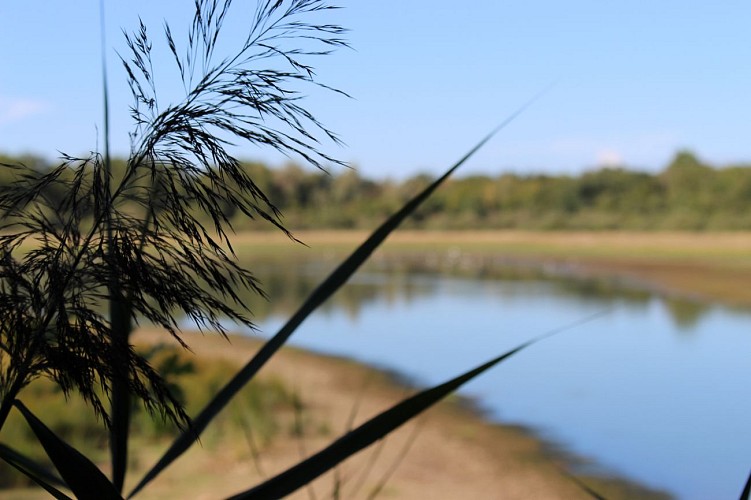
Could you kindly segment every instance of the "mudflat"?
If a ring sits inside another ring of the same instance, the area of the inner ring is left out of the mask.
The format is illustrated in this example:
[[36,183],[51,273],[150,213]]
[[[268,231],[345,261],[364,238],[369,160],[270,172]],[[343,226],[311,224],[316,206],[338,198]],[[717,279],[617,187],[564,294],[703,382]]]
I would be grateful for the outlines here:
[[[545,444],[523,429],[489,423],[456,400],[438,404],[422,417],[398,430],[387,439],[355,455],[334,472],[330,472],[295,494],[291,498],[369,498],[377,492],[377,498],[410,499],[416,498],[447,499],[461,498],[562,499],[592,498],[585,490],[563,472],[569,464],[565,457],[551,452]],[[255,461],[244,436],[227,436],[226,442],[213,443],[209,450],[196,445],[143,491],[142,498],[221,498],[240,492],[281,471],[322,448],[348,430],[416,391],[400,384],[389,375],[344,359],[318,355],[291,348],[284,348],[259,373],[260,378],[277,378],[300,395],[302,406],[301,414],[293,418],[306,422],[304,433],[280,432],[268,443],[258,448]],[[187,332],[185,339],[197,357],[229,361],[240,365],[247,362],[260,346],[259,340],[231,335],[228,341],[216,335]],[[590,487],[610,498],[661,498],[665,496],[613,478],[579,477]],[[163,331],[141,329],[133,338],[137,345],[169,340]],[[150,466],[157,457],[151,449],[142,457],[134,450],[138,468]],[[280,422],[291,422],[292,416],[279,415]]]

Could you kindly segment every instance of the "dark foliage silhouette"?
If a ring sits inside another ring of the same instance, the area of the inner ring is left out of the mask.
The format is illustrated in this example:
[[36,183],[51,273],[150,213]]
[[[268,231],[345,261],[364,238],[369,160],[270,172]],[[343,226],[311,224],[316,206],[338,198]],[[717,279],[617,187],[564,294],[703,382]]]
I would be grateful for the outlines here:
[[[189,418],[159,372],[134,350],[129,338],[132,325],[144,320],[163,328],[181,345],[179,318],[186,318],[204,331],[225,334],[225,319],[253,327],[238,290],[262,291],[252,273],[239,265],[231,246],[232,225],[224,210],[229,204],[250,218],[264,219],[292,237],[282,224],[277,209],[230,152],[233,141],[271,147],[320,167],[340,163],[319,150],[318,137],[339,140],[299,104],[301,86],[329,87],[318,83],[306,59],[345,45],[342,27],[326,24],[310,24],[305,20],[334,8],[320,0],[262,0],[254,12],[246,40],[228,56],[217,55],[223,24],[230,14],[231,1],[197,0],[185,47],[181,47],[166,24],[163,35],[186,91],[182,101],[162,103],[156,91],[151,38],[143,24],[125,39],[131,55],[122,58],[134,100],[130,155],[123,170],[115,174],[107,149],[88,158],[67,158],[54,170],[40,173],[30,165],[7,165],[17,180],[0,191],[2,259],[0,263],[0,396],[0,427],[13,407],[23,416],[56,468],[57,474],[6,446],[0,445],[0,457],[33,479],[55,498],[66,498],[62,484],[80,498],[121,498],[126,472],[131,399],[183,429],[174,442],[128,496],[134,496],[184,452],[236,394],[282,346],[302,322],[345,283],[383,241],[460,166],[527,106],[521,107],[440,177],[425,187],[384,222],[311,294],[294,315],[194,418]],[[238,494],[232,498],[277,498],[301,487],[362,448],[378,440],[486,370],[533,344],[532,340],[438,386],[419,392],[334,441],[328,448],[266,482]],[[113,478],[107,478],[93,462],[56,435],[19,398],[22,389],[37,377],[50,377],[65,393],[80,392],[109,429]]]

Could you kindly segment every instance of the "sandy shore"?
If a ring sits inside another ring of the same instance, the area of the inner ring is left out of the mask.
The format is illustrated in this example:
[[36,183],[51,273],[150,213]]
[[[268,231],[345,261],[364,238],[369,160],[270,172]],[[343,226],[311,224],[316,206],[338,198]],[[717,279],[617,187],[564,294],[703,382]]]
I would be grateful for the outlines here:
[[[669,496],[617,478],[597,477],[569,477],[565,471],[577,460],[554,451],[526,429],[489,423],[457,400],[437,404],[415,421],[407,424],[384,440],[361,452],[290,497],[300,499],[359,498],[410,499],[593,499],[581,484],[609,499],[663,499]],[[369,419],[416,391],[399,384],[391,375],[343,359],[308,353],[294,348],[284,348],[260,371],[259,380],[275,380],[294,390],[302,400],[302,411],[294,416],[289,410],[274,415],[280,429],[269,442],[261,445],[262,437],[256,436],[252,447],[240,432],[223,435],[204,436],[202,443],[194,446],[137,496],[144,499],[211,499],[224,498],[246,490],[321,449],[347,430]],[[197,358],[223,361],[242,366],[257,350],[261,342],[247,337],[231,336],[229,342],[221,337],[188,332],[183,336]],[[126,491],[155,463],[169,443],[131,443],[130,474]],[[0,498],[11,500],[30,500],[49,498],[42,489],[0,490]],[[162,331],[142,328],[134,336],[134,344],[171,343],[170,337]],[[297,418],[302,422],[303,433],[290,432]]]
[[[333,498],[333,490],[339,488],[339,498],[368,498],[372,492],[381,489],[379,498],[402,499],[504,498],[513,499],[575,499],[592,497],[560,471],[566,466],[565,460],[553,458],[543,443],[521,429],[488,424],[475,414],[455,403],[442,403],[414,423],[407,424],[381,444],[377,444],[350,459],[335,473],[330,473],[314,482],[309,490],[298,491],[292,498]],[[254,465],[246,443],[214,444],[208,451],[196,446],[145,490],[141,498],[219,498],[240,492],[295,463],[301,456],[313,453],[348,429],[354,411],[354,425],[363,422],[411,393],[384,374],[346,360],[316,355],[293,349],[283,349],[261,372],[262,377],[279,378],[300,393],[304,406],[303,417],[309,430],[302,438],[283,433],[260,451],[259,464]],[[185,338],[198,356],[245,363],[260,345],[256,340],[232,336],[230,345],[218,336],[187,334]],[[611,498],[647,498],[649,492],[614,481],[585,479],[588,485]],[[165,338],[163,332],[140,330],[136,337],[136,343],[149,343]],[[141,457],[136,465],[148,467],[151,457]]]

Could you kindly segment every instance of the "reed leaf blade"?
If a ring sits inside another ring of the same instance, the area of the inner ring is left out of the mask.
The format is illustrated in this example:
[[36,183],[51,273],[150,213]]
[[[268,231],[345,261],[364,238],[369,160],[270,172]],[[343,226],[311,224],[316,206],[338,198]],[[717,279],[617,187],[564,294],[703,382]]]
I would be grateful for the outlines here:
[[472,379],[536,342],[538,339],[525,343],[485,363],[446,382],[423,391],[397,404],[341,437],[323,450],[265,482],[251,489],[233,496],[228,500],[265,499],[281,498],[293,492],[329,470],[345,459],[380,439],[432,406]]
[[740,496],[740,500],[751,500],[751,474],[750,474],[745,485],[743,490]]
[[191,427],[179,435],[167,451],[137,485],[128,497],[132,497],[189,448],[208,425],[230,401],[255,375],[260,369],[284,344],[304,320],[317,308],[337,291],[356,271],[397,227],[423,203],[449,176],[470,158],[496,134],[510,123],[542,94],[538,94],[510,115],[473,147],[441,176],[414,197],[380,226],[316,288],[289,320],[229,382],[224,386],[198,415],[192,421]]
[[122,498],[114,486],[100,470],[86,457],[60,438],[45,425],[20,401],[16,400],[14,404],[21,413],[63,479],[74,494],[80,500],[105,500]]
[[54,486],[67,487],[67,485],[58,477],[52,473],[46,467],[27,457],[10,447],[0,443],[0,458],[19,471],[31,479],[53,496],[58,499],[69,500],[69,497],[63,493]]

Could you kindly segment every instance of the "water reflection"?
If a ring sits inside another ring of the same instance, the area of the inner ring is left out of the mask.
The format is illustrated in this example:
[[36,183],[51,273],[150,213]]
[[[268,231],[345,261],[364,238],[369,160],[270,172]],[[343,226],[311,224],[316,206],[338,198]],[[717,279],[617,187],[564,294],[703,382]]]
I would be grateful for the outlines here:
[[[644,310],[655,296],[654,292],[636,283],[625,283],[620,279],[577,275],[576,269],[565,269],[531,265],[519,265],[504,260],[497,262],[480,261],[447,267],[445,262],[415,257],[400,258],[380,258],[367,265],[348,282],[345,292],[337,293],[321,307],[320,312],[326,314],[336,311],[344,311],[353,321],[358,318],[363,307],[377,299],[406,304],[435,292],[435,283],[427,278],[439,275],[450,276],[475,282],[490,281],[502,281],[530,285],[543,282],[555,296],[568,300],[579,300],[598,305],[605,309],[615,304]],[[276,260],[269,257],[247,264],[255,272],[270,300],[249,294],[244,298],[251,307],[256,321],[262,321],[272,316],[288,316],[296,309],[338,262],[334,259],[314,260],[308,259]],[[699,302],[667,297],[665,303],[675,326],[681,333],[690,333],[711,307]],[[512,287],[506,290],[511,294],[519,293],[519,287]]]
[[[269,259],[251,265],[269,299],[267,300],[249,293],[244,298],[250,306],[256,321],[262,321],[272,316],[290,316],[321,282],[337,262],[333,261],[287,260],[283,262]],[[319,308],[318,314],[330,314],[334,311],[344,311],[353,320],[357,319],[363,307],[377,299],[385,300],[389,303],[409,303],[417,298],[430,293],[432,287],[403,273],[394,274],[379,272],[370,272],[366,270],[357,274],[346,284],[346,293],[337,293]]]
[[675,324],[681,332],[691,332],[709,309],[706,305],[696,302],[666,298],[665,304]]

